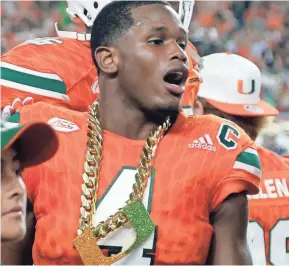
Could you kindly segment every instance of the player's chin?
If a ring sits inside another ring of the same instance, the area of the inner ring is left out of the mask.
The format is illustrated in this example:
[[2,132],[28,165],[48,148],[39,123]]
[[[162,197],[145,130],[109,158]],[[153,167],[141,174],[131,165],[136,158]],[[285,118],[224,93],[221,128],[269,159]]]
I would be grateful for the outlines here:
[[179,113],[180,107],[180,98],[176,97],[165,97],[160,102],[155,105],[155,110],[159,113],[161,113],[167,116],[174,116]]

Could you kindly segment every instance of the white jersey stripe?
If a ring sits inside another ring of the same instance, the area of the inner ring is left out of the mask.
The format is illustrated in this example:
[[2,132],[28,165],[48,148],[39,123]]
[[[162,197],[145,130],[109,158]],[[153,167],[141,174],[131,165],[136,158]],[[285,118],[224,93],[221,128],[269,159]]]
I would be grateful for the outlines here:
[[246,171],[260,178],[261,178],[262,171],[256,167],[255,167],[251,165],[247,164],[237,161],[236,161],[233,166],[234,169],[241,169]]

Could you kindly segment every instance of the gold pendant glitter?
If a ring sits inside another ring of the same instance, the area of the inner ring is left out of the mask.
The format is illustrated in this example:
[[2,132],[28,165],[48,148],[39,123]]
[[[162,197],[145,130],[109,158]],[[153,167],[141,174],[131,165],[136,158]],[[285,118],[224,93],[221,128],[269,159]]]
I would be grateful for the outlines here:
[[126,215],[133,228],[135,229],[136,233],[136,238],[134,243],[126,252],[126,254],[130,253],[130,252],[138,247],[144,243],[150,235],[154,232],[155,226],[152,221],[145,207],[141,201],[142,200],[137,200],[124,207],[124,212]]
[[114,263],[124,257],[127,254],[124,252],[122,252],[112,257],[108,257],[104,256],[102,252],[97,243],[97,239],[88,228],[86,228],[81,236],[77,237],[74,241],[74,245],[78,252],[85,266],[86,265],[110,265]]
[[124,212],[132,226],[136,232],[136,238],[134,242],[127,250],[116,255],[117,256],[109,257],[104,256],[102,252],[97,243],[97,238],[93,234],[90,229],[86,228],[81,236],[77,237],[74,241],[74,245],[78,252],[82,260],[85,265],[110,265],[121,259],[132,251],[137,248],[144,243],[147,239],[154,231],[155,227],[146,209],[141,201],[137,200],[128,205],[124,207]]

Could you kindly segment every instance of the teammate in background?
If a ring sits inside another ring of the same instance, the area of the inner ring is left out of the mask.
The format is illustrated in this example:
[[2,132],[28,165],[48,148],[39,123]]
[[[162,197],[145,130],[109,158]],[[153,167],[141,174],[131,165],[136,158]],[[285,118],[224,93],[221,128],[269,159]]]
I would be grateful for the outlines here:
[[[247,218],[247,194],[257,193],[261,172],[258,154],[252,141],[237,125],[214,116],[186,117],[180,111],[180,104],[188,75],[187,60],[185,51],[188,40],[187,34],[176,12],[164,1],[119,1],[106,5],[98,15],[93,25],[91,43],[93,59],[99,74],[100,101],[93,104],[89,115],[44,103],[25,106],[20,110],[20,122],[38,119],[54,125],[60,140],[60,148],[54,159],[49,163],[32,168],[25,175],[29,198],[32,202],[37,223],[33,248],[33,264],[94,264],[115,263],[140,265],[161,264],[222,264],[250,264],[251,260],[246,238]],[[192,142],[202,136],[208,136],[215,146],[215,151],[191,148]],[[54,122],[60,117],[71,124],[64,129]],[[100,254],[98,245],[110,255],[116,255],[108,258]],[[131,245],[135,239],[134,229],[139,233],[136,245]],[[97,194],[96,216],[92,205]],[[31,178],[41,173],[45,178],[36,180]],[[120,228],[107,237],[107,233],[125,224]],[[92,234],[101,237],[97,244]]]
[[[68,7],[67,11],[72,20],[78,23],[83,23],[87,28],[88,33],[82,33],[63,31],[59,31],[56,24],[57,37],[45,38],[41,38],[27,41],[17,46],[2,56],[1,61],[1,77],[0,81],[1,89],[1,110],[5,107],[2,116],[6,120],[15,110],[14,105],[29,104],[33,98],[34,103],[41,101],[54,104],[78,111],[88,111],[88,105],[98,98],[97,83],[97,75],[95,67],[91,59],[90,43],[90,32],[93,22],[100,10],[112,0],[91,1],[73,0],[67,0]],[[188,29],[191,18],[194,4],[194,0],[179,2],[179,14]],[[190,54],[197,62],[199,58],[194,47],[190,46]],[[184,97],[185,106],[190,104],[190,97]]]
[[[18,97],[22,102],[28,96],[33,98],[34,102],[42,101],[59,105],[75,110],[83,111],[87,111],[88,105],[98,98],[98,94],[92,89],[93,84],[97,74],[91,58],[90,46],[89,42],[90,38],[90,33],[79,33],[75,32],[59,31],[56,24],[57,37],[45,38],[41,38],[27,41],[17,46],[2,56],[1,61],[1,107],[9,105]],[[68,6],[67,11],[71,18],[78,23],[84,23],[89,32],[93,21],[99,12],[110,0],[94,1],[77,1],[67,0]]]
[[[260,100],[261,80],[261,73],[257,66],[248,60],[238,55],[223,53],[218,53],[202,57],[204,60],[204,67],[200,74],[203,79],[198,95],[198,101],[196,102],[195,113],[199,115],[213,114],[232,121],[244,129],[244,130],[254,141],[265,122],[266,116],[274,116],[278,114],[278,110],[272,107],[264,101]],[[249,219],[248,236],[249,244],[254,264],[259,265],[271,264],[280,265],[289,264],[288,242],[289,232],[289,166],[284,158],[271,151],[260,146],[258,150],[263,170],[259,194],[253,196],[249,196]],[[195,144],[195,149],[207,149],[211,146],[206,138],[203,143],[199,142]],[[251,156],[250,152],[246,156]]]
[[[23,181],[20,173],[28,167],[34,166],[49,160],[55,153],[57,151],[58,143],[56,135],[50,126],[44,123],[33,123],[22,125],[11,123],[5,123],[0,120],[1,146],[1,230],[1,245],[11,241],[18,241],[24,238],[26,230],[26,225],[25,221],[26,213],[26,189]],[[5,261],[6,254],[2,252],[1,262]]]

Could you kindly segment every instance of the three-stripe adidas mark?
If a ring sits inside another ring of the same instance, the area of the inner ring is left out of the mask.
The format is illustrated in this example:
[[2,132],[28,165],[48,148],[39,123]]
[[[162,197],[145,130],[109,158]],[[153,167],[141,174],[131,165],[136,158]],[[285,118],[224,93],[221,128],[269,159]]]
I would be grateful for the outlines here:
[[212,140],[210,136],[207,134],[206,133],[203,137],[199,137],[198,139],[193,141],[193,143],[189,144],[189,148],[195,148],[202,149],[212,151],[216,152],[215,151],[217,150],[215,145],[214,145]]

